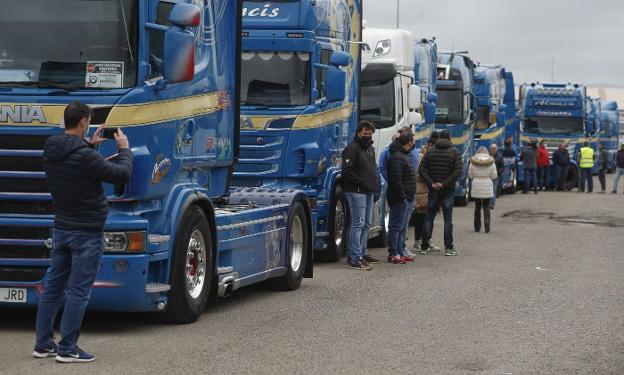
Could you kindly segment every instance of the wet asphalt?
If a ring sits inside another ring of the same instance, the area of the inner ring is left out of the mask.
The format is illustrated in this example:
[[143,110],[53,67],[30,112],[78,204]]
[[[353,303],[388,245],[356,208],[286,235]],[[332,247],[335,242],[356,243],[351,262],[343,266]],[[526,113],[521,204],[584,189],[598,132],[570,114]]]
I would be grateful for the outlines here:
[[[473,205],[455,209],[455,242],[461,256],[448,258],[437,252],[418,257],[414,263],[403,265],[378,264],[371,272],[349,270],[342,258],[340,263],[315,265],[315,279],[305,281],[297,292],[274,292],[262,286],[246,288],[207,311],[197,323],[179,326],[165,325],[145,314],[88,313],[79,344],[99,357],[93,364],[59,365],[53,359],[37,360],[30,358],[34,337],[34,311],[25,310],[0,310],[0,374],[178,374],[199,373],[244,374],[624,374],[624,195],[543,192],[535,194],[502,196],[493,212],[492,233],[474,233],[472,226]],[[442,218],[435,223],[434,243],[442,244]],[[374,249],[371,254],[384,259],[385,249]]]

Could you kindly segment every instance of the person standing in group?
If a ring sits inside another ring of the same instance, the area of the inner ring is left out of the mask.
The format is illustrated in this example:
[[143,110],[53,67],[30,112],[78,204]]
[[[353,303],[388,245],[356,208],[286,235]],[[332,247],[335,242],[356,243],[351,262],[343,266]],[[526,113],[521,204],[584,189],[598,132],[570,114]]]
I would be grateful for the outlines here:
[[390,151],[391,155],[388,168],[388,185],[387,200],[390,207],[389,224],[389,235],[388,262],[395,264],[402,264],[409,261],[413,261],[414,257],[406,256],[404,249],[408,226],[414,204],[413,201],[416,191],[415,171],[413,165],[409,159],[408,154],[414,149],[414,137],[412,131],[404,131],[400,135],[390,146]]
[[494,182],[498,176],[497,169],[494,158],[490,155],[485,147],[481,145],[471,160],[468,173],[468,178],[472,181],[471,195],[475,200],[474,223],[474,228],[475,232],[479,232],[481,228],[481,210],[483,210],[484,227],[486,233],[490,233],[490,199],[495,195],[494,188]]
[[592,194],[593,188],[593,175],[592,175],[595,158],[595,154],[594,150],[590,147],[588,141],[584,141],[581,149],[580,149],[578,161],[580,169],[580,182],[578,192],[581,193],[585,191],[585,185],[587,181],[587,192]]
[[349,207],[350,219],[347,235],[348,264],[350,268],[361,270],[371,270],[370,264],[379,263],[379,261],[368,254],[367,244],[368,234],[372,221],[374,196],[380,194],[380,183],[373,145],[372,136],[375,131],[375,127],[371,122],[361,121],[358,125],[354,139],[342,152],[342,186]]
[[609,158],[609,152],[605,149],[604,145],[601,141],[598,146],[599,149],[597,161],[598,167],[598,177],[601,187],[600,193],[606,193],[606,173],[608,168]]
[[[116,162],[106,161],[94,146],[107,140],[100,137],[102,127],[98,128],[89,142],[85,138],[92,116],[92,110],[85,104],[76,101],[64,109],[65,133],[47,138],[44,148],[44,169],[54,204],[53,248],[51,254],[51,262],[44,290],[39,301],[36,319],[36,342],[32,357],[41,358],[56,356],[56,361],[65,363],[88,362],[95,360],[95,356],[77,347],[80,329],[104,250],[104,227],[108,212],[107,201],[101,182],[120,185],[128,182],[131,176],[133,160],[128,140],[120,128],[114,136],[118,151]],[[63,304],[64,306],[60,325],[61,339],[57,345],[53,339],[55,318]]]
[[420,174],[425,180],[429,189],[428,196],[428,208],[423,233],[421,245],[421,253],[427,253],[428,251],[435,217],[441,203],[442,207],[444,222],[444,235],[445,255],[450,256],[458,255],[458,251],[455,249],[453,241],[453,231],[452,216],[454,200],[454,194],[455,184],[461,173],[462,169],[462,158],[457,149],[453,147],[451,140],[450,133],[445,130],[440,132],[439,139],[435,144],[424,156],[418,170]]
[[513,146],[513,137],[509,136],[505,141],[503,151],[503,158],[515,158],[517,155],[516,151]]
[[[414,239],[413,252],[421,252],[421,243],[424,225],[428,207],[428,189],[427,184],[423,177],[419,173],[417,167],[416,174],[416,198],[415,209],[416,211],[414,223],[414,230],[415,234]],[[420,155],[419,159],[422,160],[427,151],[432,148],[439,138],[439,132],[433,132],[430,137],[427,145],[422,147],[420,151]],[[424,254],[426,254],[430,251],[440,251],[439,247],[430,243]]]
[[489,208],[494,210],[496,200],[499,193],[501,189],[501,178],[503,174],[504,170],[504,160],[502,155],[498,151],[498,146],[494,143],[490,145],[489,152],[490,156],[493,158],[494,162],[496,168],[497,176],[493,181],[494,191],[490,202],[489,203]]
[[539,143],[537,150],[537,169],[538,183],[539,189],[544,191],[548,190],[548,184],[549,176],[548,172],[549,164],[549,155],[548,151],[546,147],[546,143],[543,138]]
[[524,181],[523,194],[527,194],[532,182],[533,189],[535,194],[539,193],[538,192],[538,186],[536,170],[537,168],[537,153],[535,149],[535,143],[531,142],[526,145],[521,154],[520,158],[523,162],[523,169]]
[[568,169],[569,169],[570,156],[565,143],[560,143],[558,149],[553,152],[552,159],[552,163],[556,170],[556,185],[555,187],[557,191],[564,191],[567,180]]
[[618,186],[619,180],[624,174],[624,142],[623,144],[622,142],[621,147],[616,154],[615,160],[616,168],[614,178],[614,183],[612,193],[616,194],[618,190]]

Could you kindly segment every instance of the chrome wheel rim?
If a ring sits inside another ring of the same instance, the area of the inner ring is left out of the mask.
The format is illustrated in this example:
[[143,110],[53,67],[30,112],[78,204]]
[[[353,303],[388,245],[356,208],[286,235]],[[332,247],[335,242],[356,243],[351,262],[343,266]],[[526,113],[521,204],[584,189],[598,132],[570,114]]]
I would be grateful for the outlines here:
[[345,210],[344,205],[342,200],[338,200],[336,203],[335,214],[335,220],[334,231],[335,235],[334,240],[336,247],[340,247],[343,241],[344,232],[345,214]]
[[198,298],[202,291],[205,282],[206,274],[206,269],[207,251],[204,238],[202,234],[199,230],[195,230],[191,235],[188,243],[186,255],[186,262],[185,273],[187,290],[190,296],[194,299]]
[[303,233],[303,225],[301,220],[298,215],[293,218],[291,226],[290,239],[290,264],[292,271],[297,272],[301,266],[303,258],[303,248],[304,244]]

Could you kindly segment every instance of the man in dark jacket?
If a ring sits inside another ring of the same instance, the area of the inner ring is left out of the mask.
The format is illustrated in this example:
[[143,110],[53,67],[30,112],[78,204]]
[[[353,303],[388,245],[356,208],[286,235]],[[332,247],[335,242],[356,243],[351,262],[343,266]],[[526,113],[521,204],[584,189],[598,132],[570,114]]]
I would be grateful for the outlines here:
[[[129,180],[132,172],[132,156],[127,139],[120,128],[114,137],[119,151],[115,164],[106,160],[93,146],[107,140],[99,137],[102,127],[98,128],[90,143],[84,139],[93,113],[87,105],[77,102],[67,106],[64,112],[65,133],[48,138],[44,148],[44,168],[54,203],[53,251],[44,291],[39,302],[36,321],[36,344],[32,356],[42,358],[56,355],[56,360],[60,362],[89,362],[96,359],[93,355],[78,348],[77,343],[80,328],[98,270],[104,247],[104,237],[103,230],[107,216],[107,203],[101,182],[124,184]],[[60,325],[61,339],[58,345],[53,340],[53,324],[57,313],[64,302],[64,307]]]
[[538,192],[537,171],[537,155],[536,146],[534,142],[530,142],[532,143],[527,143],[526,147],[522,151],[520,159],[523,161],[524,183],[523,194],[527,194],[531,183],[533,184],[533,189],[535,194],[539,193]]
[[388,185],[387,200],[390,207],[389,224],[389,235],[388,262],[395,264],[402,264],[408,261],[412,261],[415,259],[405,255],[405,243],[408,225],[414,205],[413,201],[415,197],[416,189],[416,179],[414,167],[408,156],[414,148],[414,134],[410,131],[404,131],[400,135],[389,147],[390,156],[388,168]]
[[600,193],[606,193],[606,173],[608,168],[609,158],[609,152],[605,149],[604,145],[601,141],[598,146],[599,149],[597,161],[598,167],[598,178],[601,185],[601,189]]
[[444,233],[445,255],[450,256],[459,255],[453,244],[453,233],[452,214],[454,199],[455,184],[461,173],[462,169],[462,158],[458,151],[454,148],[450,139],[450,135],[448,131],[441,131],[438,139],[433,148],[428,151],[420,164],[418,172],[425,180],[429,188],[428,199],[428,208],[421,245],[421,254],[427,254],[429,249],[429,244],[433,227],[433,223],[440,204],[442,205],[444,222]]
[[556,169],[556,187],[557,191],[563,191],[566,183],[569,165],[570,160],[570,156],[565,143],[560,143],[558,149],[553,152],[552,159],[552,163]]
[[612,193],[616,194],[618,190],[618,184],[619,180],[623,175],[624,177],[624,143],[623,143],[618,151],[616,155],[615,161],[616,167],[614,178],[614,183]]
[[368,121],[361,121],[358,125],[354,139],[342,152],[342,186],[349,206],[350,220],[347,236],[348,261],[350,268],[361,270],[371,270],[370,263],[379,263],[379,261],[368,254],[367,243],[368,233],[372,224],[372,219],[374,203],[374,195],[380,194],[380,185],[379,174],[373,147],[372,135],[376,127]]

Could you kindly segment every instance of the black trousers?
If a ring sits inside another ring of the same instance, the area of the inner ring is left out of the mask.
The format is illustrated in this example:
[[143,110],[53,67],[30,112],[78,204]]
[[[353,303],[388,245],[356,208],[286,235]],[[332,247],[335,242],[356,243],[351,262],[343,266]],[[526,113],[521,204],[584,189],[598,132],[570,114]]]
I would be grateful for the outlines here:
[[425,222],[426,214],[417,212],[415,215],[415,224],[414,226],[415,232],[414,240],[419,242],[422,238],[423,230]]
[[481,225],[481,210],[483,210],[483,214],[485,227],[486,231],[489,232],[490,226],[490,199],[489,198],[485,199],[475,199],[474,224],[475,231],[480,231]]
[[598,178],[601,185],[601,190],[604,191],[606,190],[606,169],[600,168],[598,171]]

